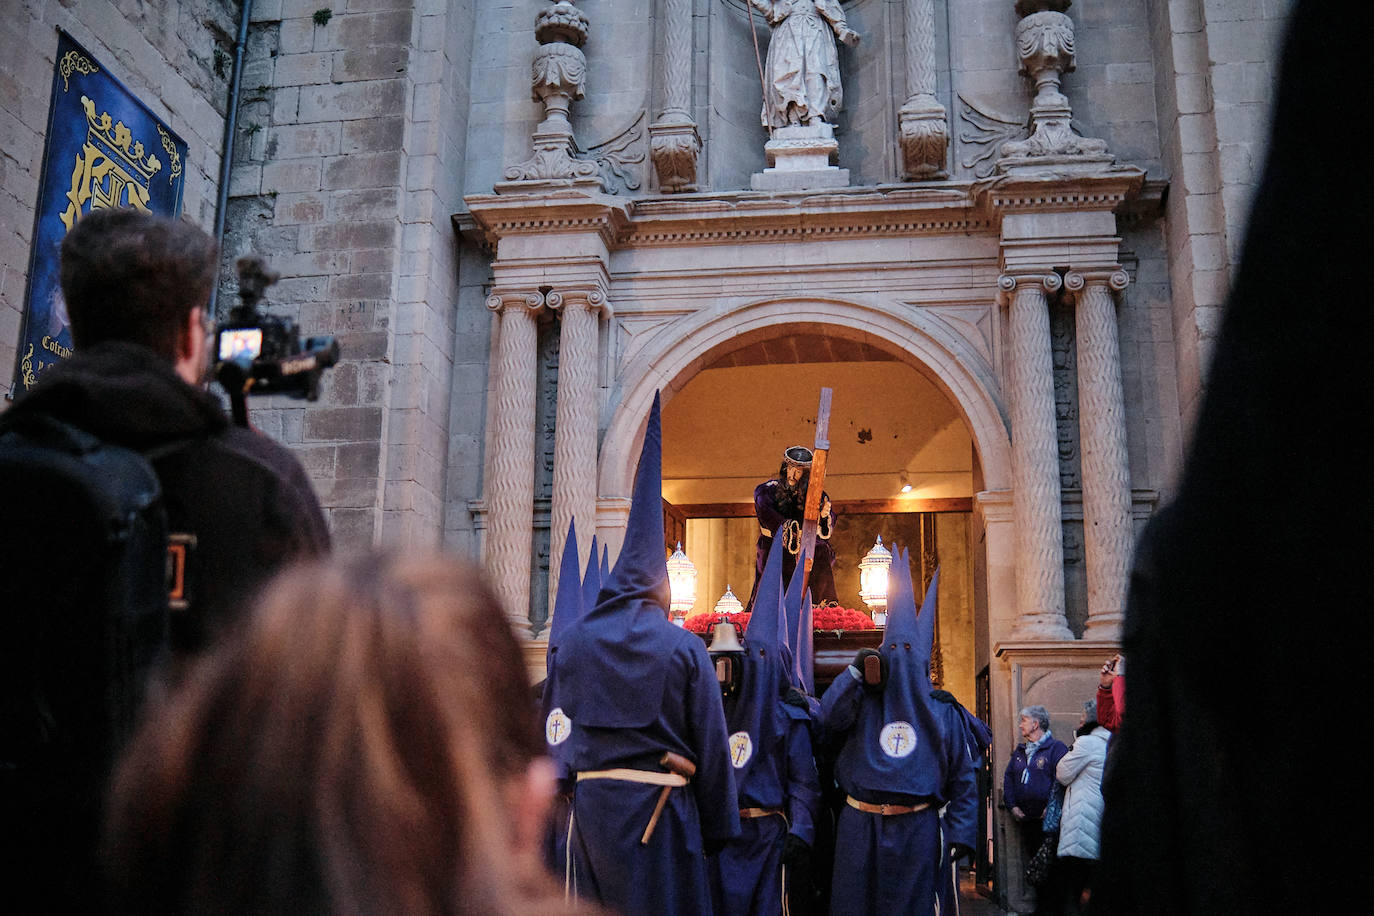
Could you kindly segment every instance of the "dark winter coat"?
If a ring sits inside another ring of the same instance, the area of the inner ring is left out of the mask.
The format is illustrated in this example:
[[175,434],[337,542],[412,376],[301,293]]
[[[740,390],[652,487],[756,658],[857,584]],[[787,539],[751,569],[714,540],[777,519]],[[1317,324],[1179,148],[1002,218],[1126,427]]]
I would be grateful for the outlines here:
[[232,425],[213,395],[185,383],[162,356],[136,344],[109,342],[87,348],[51,370],[6,413],[9,418],[40,412],[71,424],[113,443],[144,452],[180,442],[174,451],[152,461],[163,489],[170,532],[195,537],[186,557],[186,607],[172,609],[172,642],[181,653],[203,649],[213,634],[238,613],[247,598],[289,560],[326,551],[331,541],[321,507],[301,466],[287,449],[261,434]]

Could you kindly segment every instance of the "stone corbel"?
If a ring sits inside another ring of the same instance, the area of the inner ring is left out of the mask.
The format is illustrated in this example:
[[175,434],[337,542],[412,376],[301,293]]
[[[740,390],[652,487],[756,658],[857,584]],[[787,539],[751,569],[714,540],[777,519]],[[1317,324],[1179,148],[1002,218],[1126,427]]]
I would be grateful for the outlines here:
[[649,126],[651,160],[655,169],[660,190],[665,193],[688,192],[698,190],[698,162],[702,145],[696,125],[690,118],[672,118],[673,112],[665,112],[659,119]]

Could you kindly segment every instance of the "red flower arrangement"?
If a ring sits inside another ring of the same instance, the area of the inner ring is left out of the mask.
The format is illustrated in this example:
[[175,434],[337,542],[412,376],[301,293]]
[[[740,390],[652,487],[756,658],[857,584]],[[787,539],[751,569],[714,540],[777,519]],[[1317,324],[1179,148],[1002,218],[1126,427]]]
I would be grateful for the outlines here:
[[[833,606],[813,608],[813,631],[871,630],[877,628],[871,617],[855,609]],[[747,613],[727,614],[710,611],[689,615],[684,622],[685,628],[699,634],[709,634],[717,622],[727,622],[735,624],[741,635],[747,627],[751,615]]]

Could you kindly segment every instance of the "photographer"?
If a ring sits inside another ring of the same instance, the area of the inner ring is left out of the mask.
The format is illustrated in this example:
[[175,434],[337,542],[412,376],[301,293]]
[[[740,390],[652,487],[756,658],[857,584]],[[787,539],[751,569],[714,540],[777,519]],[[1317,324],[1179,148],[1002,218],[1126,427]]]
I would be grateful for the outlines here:
[[[75,342],[75,356],[51,369],[3,418],[6,424],[36,413],[58,419],[108,442],[139,451],[151,461],[162,488],[170,535],[171,643],[176,655],[183,658],[204,648],[251,593],[291,559],[326,552],[330,540],[323,513],[303,469],[287,449],[259,434],[230,424],[217,399],[205,390],[211,323],[205,309],[216,278],[217,256],[215,241],[190,224],[123,208],[95,210],[81,219],[62,242],[60,279]],[[5,568],[0,575],[19,576],[25,571]]]

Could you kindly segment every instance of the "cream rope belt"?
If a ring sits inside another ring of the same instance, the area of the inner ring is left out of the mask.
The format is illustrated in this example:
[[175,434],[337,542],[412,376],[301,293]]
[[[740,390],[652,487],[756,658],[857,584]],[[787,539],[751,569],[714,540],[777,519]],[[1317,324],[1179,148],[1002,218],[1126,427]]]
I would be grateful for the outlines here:
[[688,784],[687,778],[677,773],[639,770],[627,768],[615,768],[605,770],[577,772],[577,782],[586,780],[603,779],[624,781],[661,786],[680,787]]

